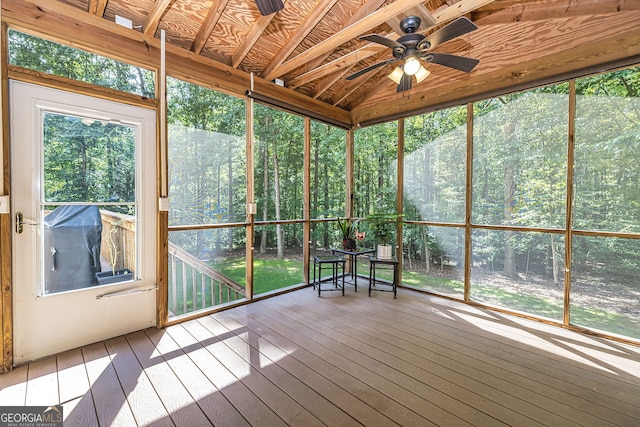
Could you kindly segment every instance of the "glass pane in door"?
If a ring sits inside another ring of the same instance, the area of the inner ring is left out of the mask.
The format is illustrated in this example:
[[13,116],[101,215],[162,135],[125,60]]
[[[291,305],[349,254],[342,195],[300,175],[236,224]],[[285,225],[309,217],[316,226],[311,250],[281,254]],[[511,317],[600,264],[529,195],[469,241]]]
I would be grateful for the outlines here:
[[135,163],[136,127],[101,119],[46,112],[42,116],[43,130],[43,181],[40,205],[42,223],[43,285],[41,293],[48,294],[132,280],[136,267],[136,196]]

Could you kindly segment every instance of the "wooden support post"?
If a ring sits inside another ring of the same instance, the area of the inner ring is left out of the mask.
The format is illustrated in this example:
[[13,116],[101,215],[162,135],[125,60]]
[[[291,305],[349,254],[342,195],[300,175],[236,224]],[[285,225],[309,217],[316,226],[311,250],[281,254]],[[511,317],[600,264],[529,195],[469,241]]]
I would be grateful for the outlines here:
[[303,204],[303,240],[306,244],[303,244],[303,272],[304,276],[303,280],[305,285],[309,284],[310,251],[311,239],[311,226],[310,219],[311,215],[310,210],[311,186],[310,182],[311,178],[310,168],[311,160],[311,119],[305,116],[304,122],[303,175],[304,179],[303,183],[304,189],[303,193],[304,197]]
[[254,144],[254,99],[246,99],[246,184],[247,190],[246,198],[247,206],[246,221],[248,224],[246,228],[246,245],[245,252],[246,256],[245,291],[245,296],[248,300],[253,298],[253,285],[254,271],[253,267],[254,255],[254,219],[255,215],[248,207],[253,206],[254,200],[254,152],[253,148]]
[[[404,166],[404,153],[405,131],[405,118],[398,119],[397,136],[397,192],[396,211],[400,216],[403,212]],[[396,255],[398,260],[397,273],[397,283],[402,283],[403,263],[403,222],[398,220],[396,229],[397,237],[397,250]]]
[[572,215],[573,197],[574,157],[575,135],[576,94],[575,80],[570,80],[569,91],[568,133],[567,162],[566,201],[565,244],[564,292],[563,325],[566,327],[570,325],[570,301],[572,250]]
[[472,230],[471,226],[472,204],[472,189],[473,167],[473,103],[467,103],[467,118],[466,141],[467,150],[466,153],[466,167],[465,222],[465,252],[464,267],[464,286],[463,297],[465,302],[469,302],[470,298],[471,274],[472,248]]

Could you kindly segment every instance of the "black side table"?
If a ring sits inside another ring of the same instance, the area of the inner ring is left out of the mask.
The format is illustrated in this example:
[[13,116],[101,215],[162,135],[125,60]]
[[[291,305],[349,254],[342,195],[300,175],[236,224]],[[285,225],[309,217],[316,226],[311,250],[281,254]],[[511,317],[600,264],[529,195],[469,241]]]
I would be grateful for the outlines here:
[[[371,291],[393,292],[395,300],[397,293],[398,261],[398,259],[394,256],[388,259],[379,258],[376,256],[370,256],[369,260],[370,264],[369,283],[369,296],[371,296]],[[387,281],[376,280],[376,269],[393,269],[393,280],[390,285]],[[391,286],[391,289],[383,289],[375,287],[376,283],[379,283]]]
[[[341,290],[343,297],[345,292],[345,283],[344,274],[346,259],[337,256],[332,254],[328,254],[324,255],[313,255],[314,265],[314,271],[313,282],[314,290],[317,286],[319,296],[321,295],[321,291],[337,291]],[[333,285],[333,288],[328,288],[322,289],[321,284],[323,282],[322,277],[322,273],[323,265],[326,269],[330,265],[332,272],[330,279],[326,279],[323,281],[331,281]],[[342,281],[341,286],[338,280],[338,273],[341,268],[342,270]],[[316,271],[318,271],[317,280],[316,277]]]
[[357,248],[353,250],[339,249],[331,249],[333,254],[340,254],[349,256],[351,268],[350,276],[355,288],[355,292],[357,292],[357,256],[374,253],[377,251],[375,249],[361,248]]

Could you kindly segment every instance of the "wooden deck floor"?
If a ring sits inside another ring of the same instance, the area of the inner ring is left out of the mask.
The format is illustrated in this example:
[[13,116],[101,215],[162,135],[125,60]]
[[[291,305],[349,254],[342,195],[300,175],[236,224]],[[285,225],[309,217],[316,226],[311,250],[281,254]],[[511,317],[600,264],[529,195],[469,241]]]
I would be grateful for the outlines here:
[[466,425],[489,426],[636,426],[640,425],[640,349],[402,289],[395,301],[390,293],[377,293],[369,298],[363,286],[357,294],[349,286],[344,297],[337,292],[324,294],[320,299],[310,287],[161,330],[152,329],[123,336],[31,363],[0,377],[0,405],[64,405],[65,427],[102,425],[253,426],[461,426]]

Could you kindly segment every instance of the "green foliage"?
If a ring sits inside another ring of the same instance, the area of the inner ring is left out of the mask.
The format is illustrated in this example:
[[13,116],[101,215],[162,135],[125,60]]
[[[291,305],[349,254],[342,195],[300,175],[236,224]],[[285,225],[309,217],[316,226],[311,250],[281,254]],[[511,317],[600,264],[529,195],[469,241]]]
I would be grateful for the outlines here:
[[337,218],[337,226],[343,240],[355,239],[355,236],[359,222],[359,220],[353,220],[349,218]]
[[16,31],[9,30],[9,63],[42,72],[98,85],[151,98],[155,98],[154,79],[153,72],[121,62],[76,49]]
[[403,215],[382,213],[368,215],[365,220],[372,235],[377,243],[385,245],[390,243],[396,235],[396,231],[398,223]]

